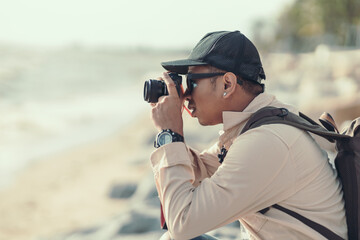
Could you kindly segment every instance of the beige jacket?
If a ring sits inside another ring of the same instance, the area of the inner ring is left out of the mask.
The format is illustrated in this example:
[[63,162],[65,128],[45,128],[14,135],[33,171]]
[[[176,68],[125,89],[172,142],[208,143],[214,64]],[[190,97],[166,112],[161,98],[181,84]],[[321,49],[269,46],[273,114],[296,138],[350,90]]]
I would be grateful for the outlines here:
[[[151,161],[155,177],[156,185],[163,208],[165,217],[170,234],[173,239],[189,239],[230,223],[238,219],[247,230],[252,239],[324,239],[322,236],[296,219],[276,209],[272,208],[264,215],[257,212],[276,203],[325,226],[346,239],[347,231],[341,185],[337,179],[336,173],[328,162],[326,152],[322,150],[309,134],[296,128],[280,124],[266,125],[253,129],[239,136],[241,130],[252,113],[265,106],[287,107],[290,111],[297,112],[291,107],[283,104],[276,100],[274,96],[264,93],[255,98],[243,112],[223,112],[224,131],[221,135],[218,143],[208,150],[200,153],[187,147],[184,143],[173,143],[165,145],[154,151],[151,156]],[[229,150],[223,164],[219,164],[217,155],[223,145]]]

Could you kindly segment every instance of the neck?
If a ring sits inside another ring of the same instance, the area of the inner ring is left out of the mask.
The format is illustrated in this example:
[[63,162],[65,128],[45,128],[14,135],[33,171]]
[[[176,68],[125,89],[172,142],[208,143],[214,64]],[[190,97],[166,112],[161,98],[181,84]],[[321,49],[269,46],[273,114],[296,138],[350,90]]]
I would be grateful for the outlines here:
[[242,112],[253,100],[256,96],[248,93],[242,89],[240,90],[235,92],[230,98],[226,99],[226,101],[224,111],[231,111]]

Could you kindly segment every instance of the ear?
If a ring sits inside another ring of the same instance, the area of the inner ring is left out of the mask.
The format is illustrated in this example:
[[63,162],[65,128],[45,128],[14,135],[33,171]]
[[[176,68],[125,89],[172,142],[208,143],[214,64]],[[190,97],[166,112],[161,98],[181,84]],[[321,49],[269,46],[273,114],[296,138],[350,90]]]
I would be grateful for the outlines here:
[[224,93],[223,97],[226,98],[227,98],[232,95],[235,91],[237,82],[237,78],[235,74],[231,72],[227,72],[224,76],[223,78],[224,90],[223,88]]

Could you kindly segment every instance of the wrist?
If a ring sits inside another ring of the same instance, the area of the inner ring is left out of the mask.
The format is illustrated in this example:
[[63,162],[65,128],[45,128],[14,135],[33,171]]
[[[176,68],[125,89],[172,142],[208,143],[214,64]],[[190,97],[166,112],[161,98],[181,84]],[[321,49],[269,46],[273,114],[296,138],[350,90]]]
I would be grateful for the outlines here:
[[183,130],[181,130],[171,129],[173,128],[169,129],[171,131],[179,135],[183,138],[184,138]]
[[154,147],[157,148],[158,148],[166,144],[174,142],[184,142],[184,138],[183,135],[180,134],[169,129],[164,129],[159,133],[158,133],[154,142]]

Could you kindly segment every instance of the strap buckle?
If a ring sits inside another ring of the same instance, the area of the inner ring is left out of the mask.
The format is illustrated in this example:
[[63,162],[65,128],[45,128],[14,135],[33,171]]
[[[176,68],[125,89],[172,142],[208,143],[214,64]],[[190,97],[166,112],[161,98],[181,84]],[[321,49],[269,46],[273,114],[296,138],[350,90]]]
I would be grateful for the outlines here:
[[279,108],[280,112],[281,111],[278,115],[277,113],[277,116],[282,117],[283,117],[287,116],[289,112],[288,109],[284,108]]

